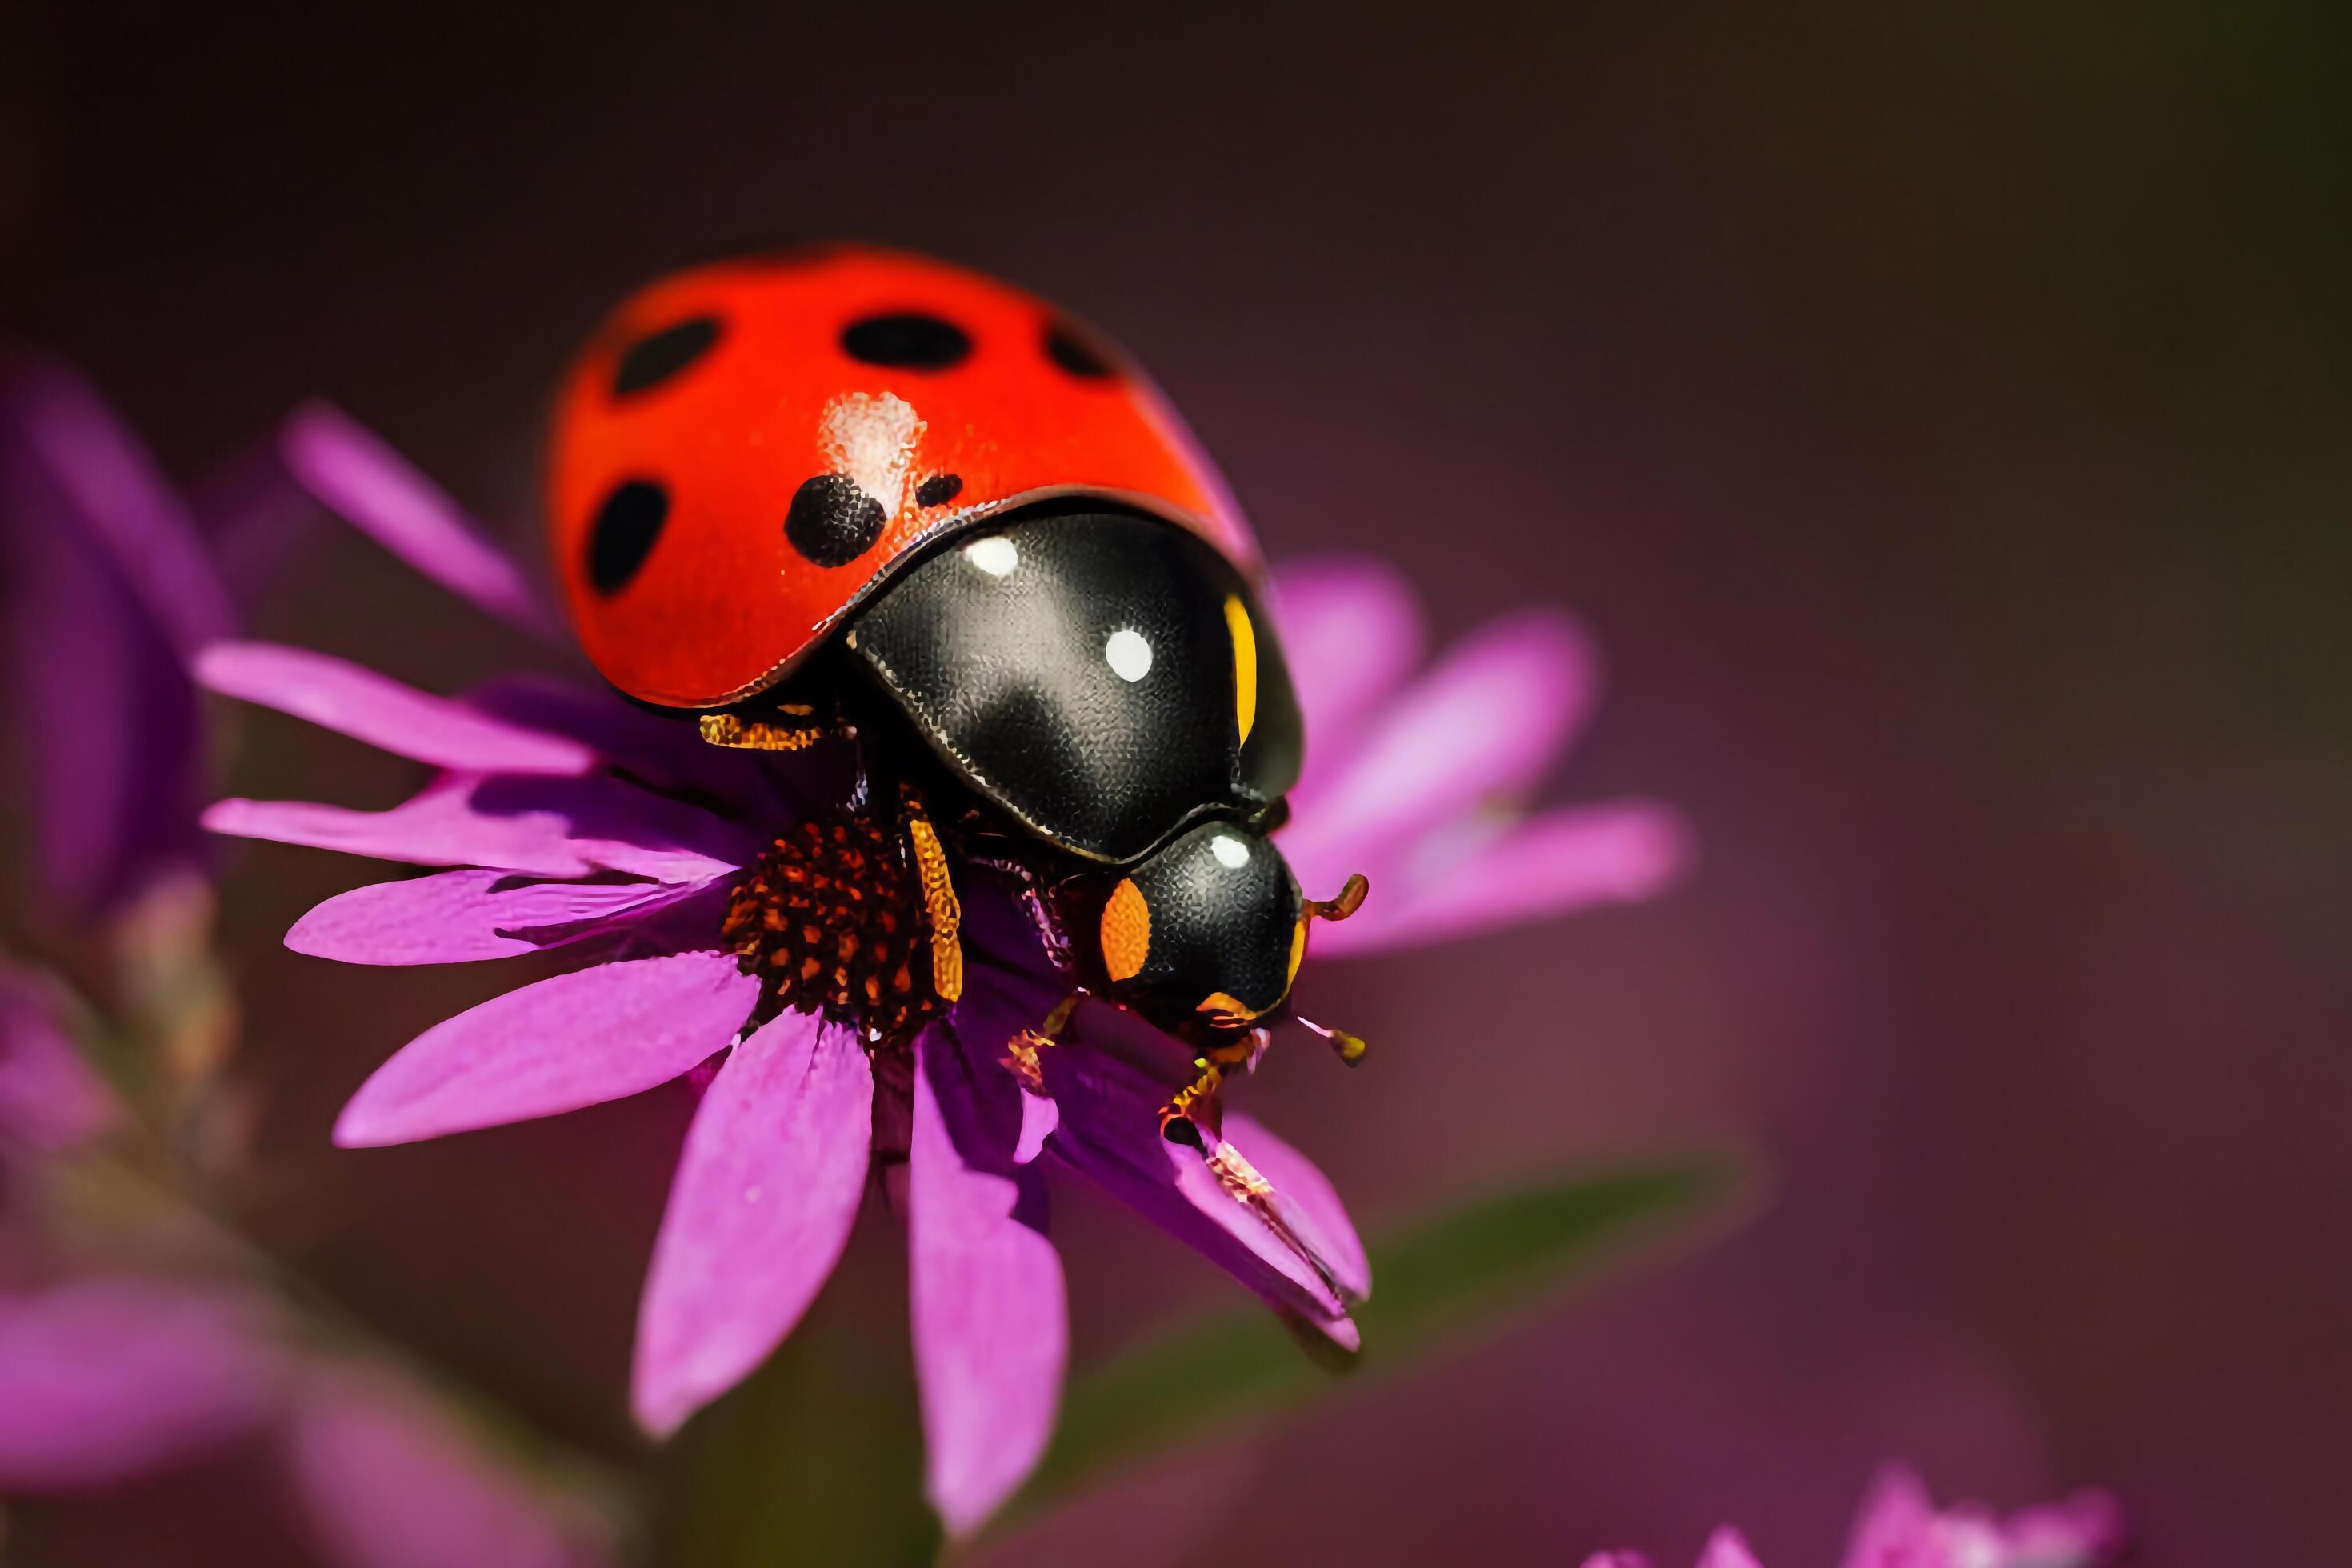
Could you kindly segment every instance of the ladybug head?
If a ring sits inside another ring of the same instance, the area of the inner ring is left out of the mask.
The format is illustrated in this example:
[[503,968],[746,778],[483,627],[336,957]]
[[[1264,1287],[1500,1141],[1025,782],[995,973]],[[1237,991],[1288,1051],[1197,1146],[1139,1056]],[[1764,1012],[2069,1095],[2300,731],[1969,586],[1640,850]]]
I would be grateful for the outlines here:
[[1248,527],[1173,412],[1139,371],[1094,334],[1034,298],[981,275],[908,254],[840,246],[713,264],[658,282],[621,305],[580,356],[559,395],[549,474],[548,526],[557,575],[584,651],[606,679],[629,696],[655,705],[703,710],[732,703],[774,684],[887,578],[940,537],[1036,502],[1080,495],[1174,521],[1241,569],[1255,564]]

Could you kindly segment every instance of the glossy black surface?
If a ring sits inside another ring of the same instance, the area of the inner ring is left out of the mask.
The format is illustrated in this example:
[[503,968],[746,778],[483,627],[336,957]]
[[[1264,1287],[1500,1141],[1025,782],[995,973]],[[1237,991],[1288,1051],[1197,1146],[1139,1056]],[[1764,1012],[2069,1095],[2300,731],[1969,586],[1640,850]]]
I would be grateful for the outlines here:
[[1107,994],[1171,1028],[1200,1016],[1201,1003],[1221,992],[1252,1014],[1266,1012],[1283,1001],[1290,983],[1289,959],[1304,897],[1282,857],[1271,843],[1231,823],[1210,822],[1190,830],[1128,872],[1150,915],[1146,962],[1132,978],[1109,984]]
[[667,488],[652,480],[633,479],[617,485],[600,505],[589,533],[587,571],[592,584],[598,593],[608,595],[620,592],[635,578],[656,544],[667,521],[670,502]]
[[[856,619],[846,640],[853,662],[871,671],[937,753],[977,791],[1049,842],[1092,859],[1122,864],[1144,854],[1194,816],[1211,811],[1247,816],[1278,799],[1297,779],[1301,743],[1298,709],[1273,629],[1241,575],[1213,550],[1174,524],[1134,514],[1068,511],[1025,514],[958,541],[912,568]],[[1248,741],[1240,739],[1235,698],[1235,653],[1225,605],[1230,595],[1246,606],[1255,636],[1257,692]]]

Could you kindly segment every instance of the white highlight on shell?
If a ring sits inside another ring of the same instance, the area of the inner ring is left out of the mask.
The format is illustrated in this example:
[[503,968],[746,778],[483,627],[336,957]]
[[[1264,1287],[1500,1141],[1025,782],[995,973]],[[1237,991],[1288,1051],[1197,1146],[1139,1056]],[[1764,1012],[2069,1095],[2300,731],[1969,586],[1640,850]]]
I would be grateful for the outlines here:
[[1216,834],[1210,839],[1210,847],[1213,856],[1221,865],[1233,869],[1240,869],[1248,863],[1250,853],[1248,847],[1239,839],[1227,834]]
[[834,471],[848,479],[884,509],[886,515],[895,516],[905,503],[907,484],[926,425],[913,406],[893,394],[852,394],[835,398],[826,406],[821,419],[820,441]]
[[[1019,566],[1019,552],[1013,542],[1001,535],[978,539],[963,548],[962,554],[977,569],[993,577],[1003,578]],[[1148,667],[1150,650],[1146,649],[1146,662]]]
[[1105,657],[1114,673],[1130,683],[1141,680],[1150,672],[1153,660],[1153,652],[1148,641],[1135,629],[1123,627],[1113,632],[1106,642]]

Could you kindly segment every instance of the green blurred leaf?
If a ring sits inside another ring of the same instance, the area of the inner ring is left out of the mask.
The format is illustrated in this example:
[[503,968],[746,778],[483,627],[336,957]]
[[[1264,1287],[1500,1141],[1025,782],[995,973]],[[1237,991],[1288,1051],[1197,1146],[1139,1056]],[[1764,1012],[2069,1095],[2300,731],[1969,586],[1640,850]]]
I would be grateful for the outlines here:
[[[1720,1207],[1739,1187],[1735,1162],[1715,1157],[1610,1170],[1564,1173],[1456,1205],[1370,1241],[1374,1295],[1357,1310],[1365,1348],[1344,1373],[1347,1387],[1412,1367],[1500,1327],[1512,1315],[1581,1282],[1635,1240]],[[1072,1378],[1053,1445],[1034,1478],[999,1524],[1013,1523],[1122,1468],[1256,1423],[1339,1386],[1324,1357],[1307,1355],[1270,1313],[1255,1305],[1200,1319]]]
[[858,1282],[835,1279],[785,1344],[755,1375],[692,1422],[666,1469],[654,1560],[685,1568],[791,1568],[801,1563],[835,1568],[919,1568],[936,1562],[941,1534],[921,1492],[921,1437],[904,1317],[859,1298]]

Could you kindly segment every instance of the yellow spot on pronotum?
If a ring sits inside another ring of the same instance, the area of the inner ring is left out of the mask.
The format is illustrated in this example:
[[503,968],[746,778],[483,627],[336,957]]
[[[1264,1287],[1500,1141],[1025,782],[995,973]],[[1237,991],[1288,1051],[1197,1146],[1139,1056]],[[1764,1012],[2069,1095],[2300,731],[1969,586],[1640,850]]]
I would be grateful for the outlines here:
[[1123,879],[1115,888],[1104,908],[1100,924],[1101,947],[1107,973],[1113,982],[1124,982],[1139,973],[1145,964],[1150,945],[1150,916],[1146,900],[1131,880]]
[[1247,610],[1238,595],[1228,595],[1223,604],[1234,648],[1235,680],[1235,706],[1239,742],[1245,742],[1253,730],[1257,702],[1257,660],[1254,628]]

